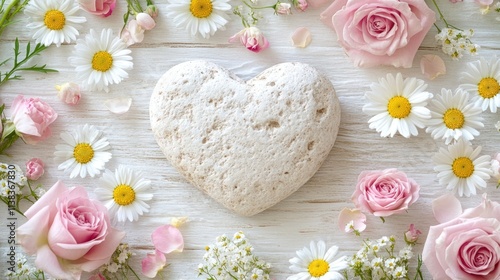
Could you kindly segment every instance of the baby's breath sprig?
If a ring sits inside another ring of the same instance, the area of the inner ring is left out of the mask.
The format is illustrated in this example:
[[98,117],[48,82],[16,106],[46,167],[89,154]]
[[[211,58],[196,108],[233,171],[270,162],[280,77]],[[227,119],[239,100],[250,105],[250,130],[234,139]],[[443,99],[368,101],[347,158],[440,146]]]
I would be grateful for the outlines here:
[[136,279],[141,279],[129,264],[128,262],[133,254],[130,250],[127,243],[121,243],[117,248],[111,257],[109,262],[103,265],[99,270],[100,274],[107,280],[114,279],[127,279],[130,272]]
[[442,20],[446,27],[440,28],[435,22],[434,25],[436,29],[437,29],[438,33],[435,37],[437,43],[441,45],[441,48],[444,53],[450,56],[455,60],[462,58],[464,53],[471,55],[476,55],[480,47],[480,46],[472,42],[471,38],[474,34],[474,29],[463,30],[449,23],[444,16],[436,0],[432,0],[432,2],[435,7],[440,19]]
[[[46,64],[39,66],[35,64],[31,66],[23,67],[29,60],[35,56],[39,55],[43,50],[47,49],[47,46],[38,43],[32,51],[31,47],[30,42],[27,43],[24,58],[21,55],[19,40],[16,38],[14,45],[14,64],[10,70],[4,73],[0,72],[0,86],[9,80],[18,80],[22,79],[20,75],[16,74],[19,71],[32,71],[44,73],[55,72],[59,72],[54,69],[46,68]],[[0,66],[6,65],[5,64],[12,59],[10,58],[0,62]]]

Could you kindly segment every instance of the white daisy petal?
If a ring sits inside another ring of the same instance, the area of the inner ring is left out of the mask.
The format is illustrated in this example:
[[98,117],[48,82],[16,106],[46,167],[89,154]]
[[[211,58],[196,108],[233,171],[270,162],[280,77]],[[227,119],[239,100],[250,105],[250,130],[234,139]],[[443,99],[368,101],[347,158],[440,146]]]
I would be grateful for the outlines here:
[[462,78],[463,84],[460,85],[461,88],[469,92],[473,96],[472,101],[484,111],[489,109],[492,113],[496,113],[498,108],[500,107],[500,59],[494,58],[488,61],[482,57],[479,61],[472,62],[467,65],[467,72],[462,73]]
[[425,107],[428,101],[432,98],[432,94],[425,91],[427,85],[421,80],[414,78],[403,78],[400,72],[397,75],[387,74],[385,78],[380,78],[378,83],[370,85],[371,91],[365,94],[365,99],[369,102],[363,108],[363,112],[374,116],[368,120],[370,129],[375,129],[383,137],[393,137],[397,132],[406,138],[418,135],[417,127],[423,128],[426,120],[431,119],[431,112]]

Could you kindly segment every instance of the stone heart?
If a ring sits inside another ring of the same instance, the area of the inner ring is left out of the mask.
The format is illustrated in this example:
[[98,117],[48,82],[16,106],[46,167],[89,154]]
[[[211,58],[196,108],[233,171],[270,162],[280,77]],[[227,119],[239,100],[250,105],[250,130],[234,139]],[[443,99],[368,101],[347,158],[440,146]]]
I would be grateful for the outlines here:
[[247,82],[215,64],[204,61],[191,61],[174,66],[161,77],[155,88],[150,101],[150,119],[155,138],[169,162],[190,182],[226,207],[241,215],[249,216],[260,212],[276,204],[297,190],[314,175],[328,155],[336,139],[340,118],[340,106],[331,82],[309,65],[298,63],[284,63],[273,66]]

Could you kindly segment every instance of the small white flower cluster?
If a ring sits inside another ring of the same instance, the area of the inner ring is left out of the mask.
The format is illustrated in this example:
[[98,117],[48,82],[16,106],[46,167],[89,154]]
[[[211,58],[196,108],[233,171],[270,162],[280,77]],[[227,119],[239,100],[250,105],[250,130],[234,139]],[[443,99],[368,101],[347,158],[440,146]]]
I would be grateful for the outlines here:
[[111,257],[108,263],[101,266],[100,271],[105,277],[110,277],[109,273],[113,274],[121,270],[125,273],[129,268],[128,261],[133,254],[130,250],[127,243],[121,243],[117,248]]
[[26,256],[19,252],[16,256],[16,263],[14,267],[9,267],[5,273],[5,278],[9,280],[20,279],[48,279],[44,278],[43,271],[37,269],[29,264]]
[[363,246],[358,252],[347,260],[350,270],[354,277],[359,277],[362,279],[385,279],[389,280],[396,279],[408,279],[408,275],[409,263],[413,256],[412,247],[411,245],[407,245],[396,254],[395,252],[396,238],[395,236],[384,236],[376,241],[366,240],[364,241]]
[[259,258],[253,255],[253,248],[249,241],[241,231],[234,234],[232,239],[224,235],[218,236],[215,243],[205,248],[206,252],[203,258],[206,263],[198,265],[199,276],[205,275],[207,280],[224,280],[228,279],[251,280],[270,280],[269,274],[271,266],[269,263],[259,260]]
[[[14,191],[15,195],[22,195],[21,188],[27,184],[27,179],[23,172],[19,166],[14,164],[10,164],[0,163],[0,197],[8,197],[10,191]],[[15,184],[14,190],[9,187],[9,183],[10,185]]]
[[462,58],[464,53],[472,55],[476,55],[480,47],[479,45],[472,43],[471,38],[474,34],[474,30],[470,29],[466,31],[452,28],[444,28],[435,36],[436,42],[442,46],[442,51],[446,54],[450,56],[455,60]]

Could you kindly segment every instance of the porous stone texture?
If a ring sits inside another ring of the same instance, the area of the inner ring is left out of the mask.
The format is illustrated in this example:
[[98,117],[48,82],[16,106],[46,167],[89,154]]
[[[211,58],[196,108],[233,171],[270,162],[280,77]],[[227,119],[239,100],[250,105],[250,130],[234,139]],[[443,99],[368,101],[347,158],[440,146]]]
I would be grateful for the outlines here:
[[331,82],[311,66],[300,63],[282,63],[269,68],[254,78],[246,82],[216,64],[205,61],[189,61],[173,67],[162,76],[154,89],[150,102],[150,120],[155,139],[168,160],[187,180],[226,207],[241,215],[252,216],[276,204],[297,190],[313,176],[327,157],[336,140],[340,119],[340,106]]

